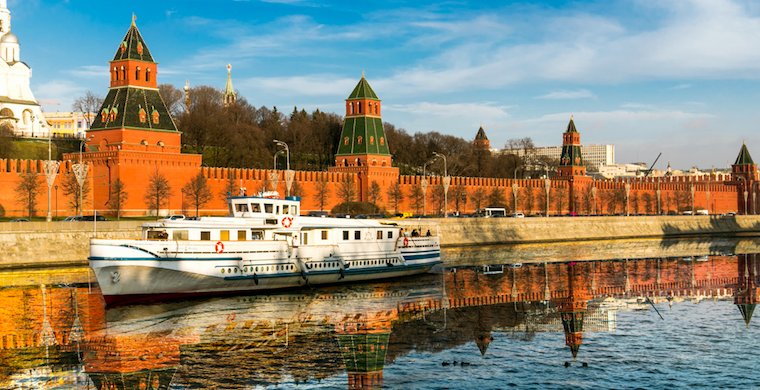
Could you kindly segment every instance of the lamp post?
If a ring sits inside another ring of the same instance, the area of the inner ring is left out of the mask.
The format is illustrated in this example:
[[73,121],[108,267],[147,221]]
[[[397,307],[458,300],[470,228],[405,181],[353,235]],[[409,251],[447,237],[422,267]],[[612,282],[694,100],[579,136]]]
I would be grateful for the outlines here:
[[85,144],[95,136],[93,135],[80,141],[79,152],[79,163],[72,166],[73,170],[79,186],[79,210],[83,216],[83,184],[86,179],[88,170],[88,165],[82,163],[82,149]]
[[184,188],[181,188],[181,214],[185,214],[184,194]]
[[423,216],[427,215],[426,214],[426,191],[428,184],[426,177],[426,166],[432,163],[435,159],[436,158],[434,158],[429,161],[425,162],[423,165],[423,178],[420,184],[423,192]]
[[[49,155],[44,167],[44,173],[45,173],[48,190],[48,195],[47,200],[48,206],[46,218],[46,222],[51,222],[52,218],[51,209],[51,197],[52,187],[55,181],[59,167],[60,163],[59,161],[52,161],[52,151],[51,144],[52,132],[49,132],[48,143],[48,149]],[[36,116],[32,115],[32,127],[36,121]],[[42,125],[42,121],[40,119],[40,125]]]
[[57,193],[58,185],[56,185],[54,186],[55,190],[55,219],[58,220],[58,216],[57,197]]
[[450,183],[450,178],[447,173],[447,161],[446,156],[440,153],[434,152],[433,154],[438,157],[442,157],[444,161],[444,176],[443,180],[444,194],[444,218],[448,218],[448,214],[447,210],[448,206],[448,200],[447,196],[448,190]]
[[290,156],[289,152],[289,148],[287,143],[275,139],[274,141],[277,145],[285,148],[286,158],[286,171],[285,175],[286,187],[287,196],[289,197],[291,188],[293,181],[294,176],[294,172],[290,170],[289,156]]

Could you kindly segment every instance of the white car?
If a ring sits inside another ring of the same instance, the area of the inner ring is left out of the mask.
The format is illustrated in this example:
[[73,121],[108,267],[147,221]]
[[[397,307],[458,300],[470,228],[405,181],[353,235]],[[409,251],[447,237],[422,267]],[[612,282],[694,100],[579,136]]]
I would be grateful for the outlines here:
[[187,218],[185,216],[181,214],[176,214],[178,215],[169,215],[159,220],[162,221],[183,220]]
[[515,212],[510,214],[510,217],[517,218],[524,218],[524,214],[523,213]]

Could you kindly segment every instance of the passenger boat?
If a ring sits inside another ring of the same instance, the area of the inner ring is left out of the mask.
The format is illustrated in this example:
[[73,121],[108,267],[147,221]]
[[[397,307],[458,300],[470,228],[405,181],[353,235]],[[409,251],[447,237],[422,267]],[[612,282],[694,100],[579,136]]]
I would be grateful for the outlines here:
[[141,300],[158,296],[200,295],[252,291],[260,291],[397,277],[427,272],[440,261],[440,241],[437,234],[410,236],[395,224],[369,220],[300,216],[300,199],[296,197],[278,199],[276,193],[249,197],[228,197],[229,216],[223,217],[204,217],[193,219],[167,219],[143,224],[141,239],[91,239],[89,263],[95,274],[107,304],[123,301]]

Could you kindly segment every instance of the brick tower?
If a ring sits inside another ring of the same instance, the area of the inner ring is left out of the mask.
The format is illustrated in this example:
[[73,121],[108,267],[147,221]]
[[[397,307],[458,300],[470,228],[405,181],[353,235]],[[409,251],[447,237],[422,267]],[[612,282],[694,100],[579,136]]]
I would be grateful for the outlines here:
[[757,303],[760,303],[760,289],[757,284],[757,276],[755,272],[757,263],[757,254],[746,254],[739,256],[738,265],[738,278],[739,282],[737,288],[734,293],[734,303],[739,310],[748,328]]
[[[110,186],[118,177],[125,183],[129,198],[124,209],[145,209],[142,199],[150,174],[158,170],[167,177],[176,193],[189,178],[196,174],[201,162],[201,155],[181,154],[181,135],[158,91],[157,75],[158,67],[133,20],[124,38],[119,44],[113,59],[109,64],[111,78],[109,91],[98,114],[87,132],[87,152],[83,155],[84,160],[91,163],[92,196],[94,200],[94,207],[101,212],[108,209],[109,191]],[[169,199],[168,209],[181,210],[180,195]],[[63,159],[78,160],[78,154],[66,154]]]
[[577,359],[577,355],[583,342],[583,330],[584,316],[587,310],[587,300],[592,299],[589,293],[588,284],[585,277],[586,273],[582,266],[575,263],[571,263],[567,265],[568,289],[568,296],[560,299],[558,303],[558,311],[560,314],[565,336],[565,342],[572,354],[574,360]]
[[359,200],[367,201],[369,189],[373,181],[377,181],[381,188],[386,188],[399,179],[399,169],[391,166],[392,160],[383,126],[381,115],[381,102],[363,75],[360,81],[346,100],[346,113],[343,128],[336,155],[335,166],[327,169],[332,172],[356,173],[359,179],[360,192]]
[[571,118],[566,131],[563,135],[563,147],[558,170],[558,176],[585,176],[585,169],[581,152],[580,138],[571,115]]
[[475,138],[474,143],[475,148],[478,149],[489,150],[490,148],[490,142],[488,139],[482,126],[480,126],[480,127]]
[[732,175],[733,180],[758,181],[758,173],[757,166],[754,162],[746,146],[744,142],[735,162],[732,166]]

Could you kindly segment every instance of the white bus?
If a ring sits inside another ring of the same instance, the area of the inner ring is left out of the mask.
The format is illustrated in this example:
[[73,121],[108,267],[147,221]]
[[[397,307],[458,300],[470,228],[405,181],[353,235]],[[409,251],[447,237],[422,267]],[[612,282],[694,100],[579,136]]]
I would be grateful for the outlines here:
[[505,208],[495,207],[487,207],[489,208],[481,209],[477,210],[477,214],[482,217],[490,218],[493,217],[506,217],[506,210]]

